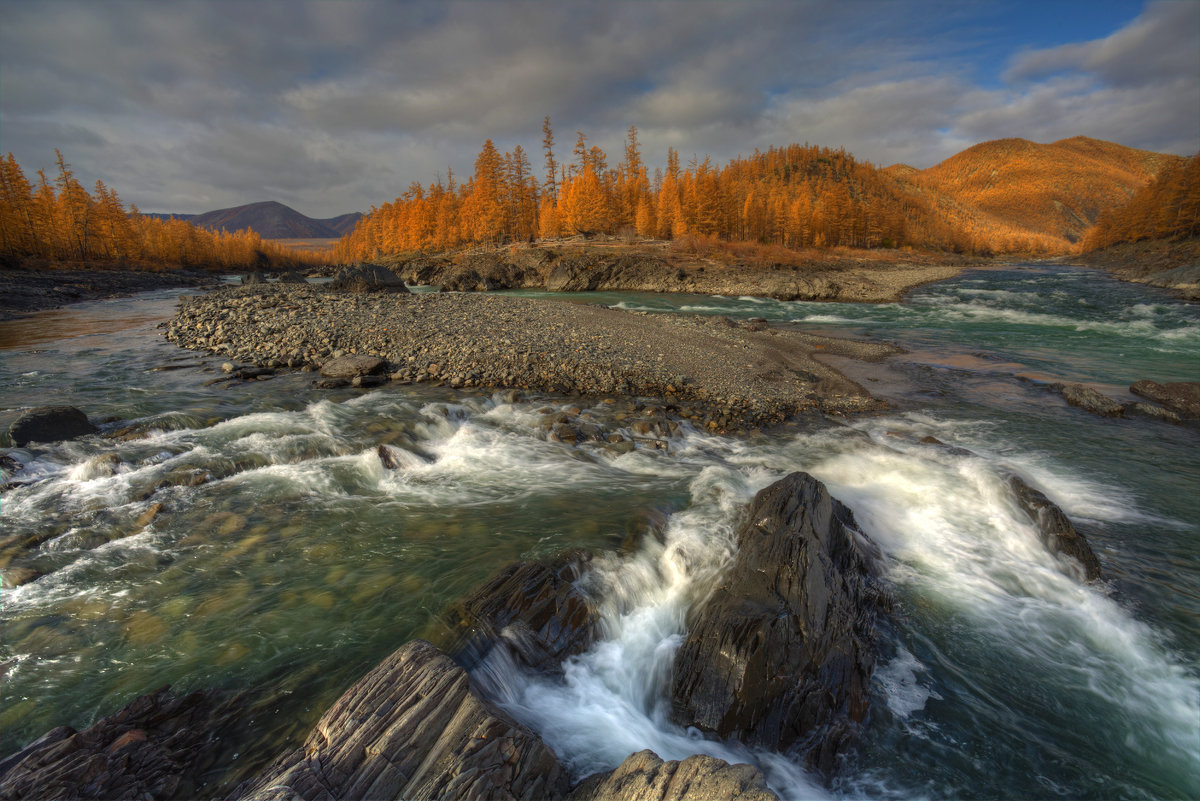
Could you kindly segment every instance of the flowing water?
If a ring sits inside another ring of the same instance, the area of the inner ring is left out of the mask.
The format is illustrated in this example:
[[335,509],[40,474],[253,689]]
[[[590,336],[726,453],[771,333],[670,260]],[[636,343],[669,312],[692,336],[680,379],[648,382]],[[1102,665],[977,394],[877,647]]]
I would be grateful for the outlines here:
[[[1075,268],[1020,266],[974,272],[918,290],[904,304],[864,305],[789,303],[750,298],[592,294],[580,300],[669,312],[754,317],[898,343],[908,351],[877,366],[829,360],[896,407],[892,413],[738,438],[685,430],[667,449],[623,454],[547,441],[538,424],[545,409],[578,405],[613,426],[625,404],[545,396],[519,400],[424,387],[313,391],[304,373],[224,388],[208,385],[218,362],[164,343],[154,325],[172,314],[175,292],[89,304],[0,325],[0,426],[26,407],[56,401],[80,406],[109,433],[138,422],[142,435],[9,451],[22,468],[0,500],[0,536],[45,539],[39,550],[12,560],[46,575],[2,594],[0,752],[9,753],[56,724],[82,726],[156,687],[251,689],[251,715],[225,767],[209,777],[214,794],[300,738],[341,692],[408,638],[441,636],[439,612],[511,559],[546,557],[575,545],[596,551],[606,637],[553,680],[525,675],[511,665],[485,663],[474,677],[545,738],[577,776],[612,766],[642,747],[674,759],[701,752],[758,764],[783,797],[877,798],[1068,797],[1195,798],[1200,788],[1200,431],[1150,420],[1105,420],[1065,405],[1044,386],[1053,380],[1084,381],[1118,398],[1134,379],[1200,380],[1200,310],[1157,291]],[[741,512],[756,491],[793,470],[808,470],[846,503],[883,552],[898,605],[884,631],[871,715],[830,788],[783,756],[704,739],[667,721],[664,687],[687,607],[729,560]],[[1100,556],[1105,579],[1083,586],[1045,548],[1006,487],[1006,471],[1016,471],[1066,510]],[[402,456],[399,470],[384,470],[375,453],[381,443]],[[974,456],[923,445],[926,435],[971,451]]]

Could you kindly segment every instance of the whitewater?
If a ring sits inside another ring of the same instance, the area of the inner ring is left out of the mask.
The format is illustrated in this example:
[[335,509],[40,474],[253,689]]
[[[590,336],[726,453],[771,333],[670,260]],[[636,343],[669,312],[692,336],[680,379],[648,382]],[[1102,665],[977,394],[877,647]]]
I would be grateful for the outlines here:
[[[339,694],[406,639],[439,636],[442,611],[507,562],[584,546],[597,554],[590,592],[600,599],[604,636],[590,650],[567,661],[561,677],[530,676],[495,654],[471,678],[545,739],[578,779],[648,747],[667,760],[698,753],[755,763],[783,798],[1196,797],[1200,778],[1200,433],[1152,420],[1106,420],[1067,406],[1047,388],[1052,381],[1083,381],[1117,396],[1134,379],[1200,379],[1200,311],[1163,293],[1073,268],[1015,264],[924,287],[901,305],[812,304],[748,298],[595,294],[578,300],[663,313],[724,314],[897,343],[907,351],[881,365],[835,364],[894,407],[891,412],[736,437],[715,436],[684,425],[666,450],[644,447],[625,454],[549,441],[539,424],[547,411],[580,406],[602,420],[613,408],[599,399],[505,396],[420,387],[312,392],[301,374],[224,390],[206,386],[202,367],[158,371],[164,364],[213,364],[162,342],[154,326],[171,313],[175,292],[92,304],[0,326],[0,423],[47,396],[73,403],[114,429],[138,420],[142,435],[122,440],[95,438],[11,452],[29,483],[4,491],[0,513],[5,535],[46,536],[35,565],[43,576],[3,594],[1,654],[6,700],[0,712],[0,749],[6,755],[57,724],[84,725],[154,688],[261,688],[235,764],[210,779],[215,793],[244,777],[303,735]],[[689,606],[702,598],[732,557],[743,510],[757,491],[796,469],[810,472],[847,506],[883,556],[896,610],[884,628],[869,717],[830,786],[780,754],[712,740],[669,722],[666,686]],[[1064,509],[1100,556],[1104,578],[1085,585],[1049,552],[1008,488],[1008,474],[1017,473]],[[382,444],[400,465],[385,470],[376,452]]]

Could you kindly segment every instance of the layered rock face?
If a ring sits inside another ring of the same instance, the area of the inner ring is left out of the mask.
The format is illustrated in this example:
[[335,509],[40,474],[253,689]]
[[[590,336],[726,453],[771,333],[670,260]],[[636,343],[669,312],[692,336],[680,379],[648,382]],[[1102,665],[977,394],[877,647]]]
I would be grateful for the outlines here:
[[569,778],[551,750],[534,734],[473,691],[466,672],[429,643],[418,640],[408,642],[347,691],[321,719],[302,747],[281,757],[236,796],[257,801],[282,801],[286,799],[537,799],[562,798],[569,789]]
[[874,625],[883,597],[877,584],[877,564],[849,509],[831,497],[821,483],[806,473],[794,473],[759,492],[750,508],[748,518],[738,537],[738,552],[725,577],[706,602],[689,613],[687,638],[676,653],[672,691],[673,717],[678,724],[775,750],[800,753],[808,765],[830,775],[838,752],[867,711],[870,681],[875,664]]

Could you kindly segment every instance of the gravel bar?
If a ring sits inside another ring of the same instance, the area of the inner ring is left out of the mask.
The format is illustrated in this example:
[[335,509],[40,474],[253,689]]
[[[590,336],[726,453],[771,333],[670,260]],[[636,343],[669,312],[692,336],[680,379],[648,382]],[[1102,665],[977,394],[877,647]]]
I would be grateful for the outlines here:
[[662,398],[698,424],[715,431],[734,431],[773,425],[809,413],[844,414],[885,408],[885,404],[830,367],[811,358],[815,351],[875,360],[895,351],[887,346],[810,335],[796,330],[731,319],[622,311],[599,306],[489,294],[463,293],[373,294],[332,292],[316,286],[269,284],[225,288],[199,297],[183,298],[176,318],[167,326],[166,338],[185,348],[204,351],[263,368],[318,369],[337,358],[351,355],[377,357],[392,381],[442,384],[456,388],[509,388],[594,397],[633,396]]

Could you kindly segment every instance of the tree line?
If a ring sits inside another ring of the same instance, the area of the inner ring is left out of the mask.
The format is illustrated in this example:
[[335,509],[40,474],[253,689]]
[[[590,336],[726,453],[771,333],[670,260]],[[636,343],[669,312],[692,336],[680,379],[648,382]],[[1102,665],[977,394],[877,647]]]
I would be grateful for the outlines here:
[[1095,225],[1083,239],[1084,250],[1095,250],[1126,242],[1134,242],[1150,239],[1185,239],[1200,236],[1200,153],[1183,161],[1165,167],[1151,182],[1134,194],[1126,205],[1100,213]]
[[41,260],[47,262],[114,263],[131,266],[184,268],[229,271],[290,267],[326,261],[320,254],[302,254],[262,238],[252,230],[212,232],[176,218],[160,219],[141,215],[135,205],[127,210],[116,192],[98,180],[92,193],[81,184],[59,150],[55,151],[58,173],[52,181],[39,169],[36,184],[29,181],[11,153],[0,161],[0,254],[14,260]]
[[523,147],[501,154],[490,139],[485,142],[470,176],[458,182],[452,173],[425,186],[416,181],[396,200],[373,209],[333,249],[338,261],[353,261],[406,251],[434,251],[576,235],[628,233],[646,238],[671,239],[694,235],[799,248],[920,246],[963,251],[975,250],[978,238],[942,221],[931,201],[908,190],[887,172],[855,160],[846,150],[794,144],[735,158],[722,167],[694,156],[684,166],[676,149],[668,148],[666,168],[651,172],[644,161],[636,127],[629,127],[620,161],[610,167],[608,155],[579,131],[569,159],[559,159],[549,117],[543,123],[543,168],[536,173]]

